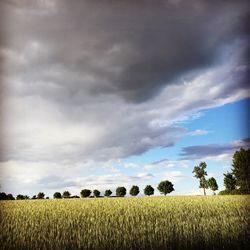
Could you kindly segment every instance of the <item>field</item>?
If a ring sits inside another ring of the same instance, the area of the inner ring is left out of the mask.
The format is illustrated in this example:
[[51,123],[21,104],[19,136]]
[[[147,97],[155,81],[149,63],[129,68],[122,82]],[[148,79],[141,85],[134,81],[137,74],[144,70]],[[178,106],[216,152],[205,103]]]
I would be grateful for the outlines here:
[[0,249],[7,249],[246,249],[249,243],[250,207],[250,196],[177,197],[104,198],[98,198],[47,200],[5,201],[0,201],[0,229]]

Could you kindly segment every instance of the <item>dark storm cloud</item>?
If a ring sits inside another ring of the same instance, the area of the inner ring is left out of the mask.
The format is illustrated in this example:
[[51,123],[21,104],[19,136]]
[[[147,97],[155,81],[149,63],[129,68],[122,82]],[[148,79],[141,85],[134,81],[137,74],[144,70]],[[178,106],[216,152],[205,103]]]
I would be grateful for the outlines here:
[[123,158],[141,154],[153,148],[173,146],[178,139],[185,133],[185,129],[174,126],[174,121],[186,119],[201,109],[222,105],[245,97],[246,83],[243,78],[248,69],[248,61],[236,57],[246,46],[247,32],[244,26],[247,1],[195,1],[159,1],[63,1],[55,0],[31,1],[3,0],[0,4],[7,16],[6,21],[8,25],[4,29],[8,43],[1,44],[0,55],[5,63],[4,76],[8,90],[5,112],[8,116],[5,125],[5,131],[0,131],[6,152],[2,161],[23,159],[27,161],[31,160],[60,161],[66,158],[74,160],[90,159],[101,160]]
[[[38,183],[39,191],[42,187],[57,188],[79,187],[83,184],[96,185],[105,183],[117,185],[117,180],[127,183],[139,182],[151,178],[151,174],[142,174],[130,176],[108,175],[104,178],[95,176],[83,178],[91,170],[103,169],[103,165],[115,172],[112,164],[120,159],[142,154],[151,149],[173,146],[182,137],[189,132],[175,124],[195,118],[201,110],[216,107],[245,98],[249,89],[246,75],[249,70],[249,59],[246,52],[248,48],[247,0],[210,1],[200,0],[140,0],[136,1],[92,0],[1,0],[0,5],[0,17],[4,17],[4,23],[0,23],[0,34],[4,39],[0,41],[0,59],[4,64],[0,76],[6,90],[1,104],[4,115],[0,117],[0,151],[4,150],[4,154],[0,155],[0,163],[2,178],[11,189],[16,183],[16,190]],[[186,167],[186,162],[166,161],[150,164],[149,168],[172,167],[176,165]],[[186,150],[192,157],[198,157],[198,150],[202,149],[203,155],[216,154],[215,150],[202,148],[194,149],[186,148],[183,157],[187,157]],[[227,145],[212,145],[222,152],[227,152]],[[180,175],[173,171],[172,177]],[[4,178],[11,175],[13,179]],[[229,148],[235,149],[230,143]]]
[[[30,41],[39,41],[41,48],[39,55],[27,59],[26,65],[14,65],[15,70],[21,72],[23,81],[31,83],[24,92],[43,93],[57,100],[80,99],[87,93],[95,96],[102,94],[113,94],[127,101],[135,102],[143,102],[155,96],[166,85],[181,81],[186,74],[208,67],[219,61],[219,52],[223,47],[231,44],[238,39],[246,40],[246,29],[241,28],[245,22],[246,8],[246,1],[213,1],[118,1],[87,1],[50,1],[38,1],[30,7],[27,0],[21,5],[16,1],[5,1],[20,7],[13,8],[16,16],[15,25],[9,25],[15,32],[14,46],[21,54]],[[52,82],[60,86],[57,96],[53,90],[46,90],[46,82]]]
[[241,147],[244,148],[249,148],[250,146],[250,138],[247,138],[242,140],[231,142],[233,143],[225,144],[215,144],[201,145],[185,147],[182,150],[181,156],[185,159],[201,159],[205,157],[215,157],[224,154],[231,154],[235,151],[240,149]]

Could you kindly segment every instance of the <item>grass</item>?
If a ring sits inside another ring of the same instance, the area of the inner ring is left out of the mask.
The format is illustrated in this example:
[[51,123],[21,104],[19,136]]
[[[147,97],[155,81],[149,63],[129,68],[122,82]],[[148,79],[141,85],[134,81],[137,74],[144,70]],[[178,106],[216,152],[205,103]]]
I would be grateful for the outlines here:
[[249,200],[250,196],[224,196],[202,197],[170,197],[145,197],[89,199],[36,200],[16,201],[0,201],[0,226],[1,230],[0,237],[0,249],[121,249],[248,249],[249,241],[250,207]]

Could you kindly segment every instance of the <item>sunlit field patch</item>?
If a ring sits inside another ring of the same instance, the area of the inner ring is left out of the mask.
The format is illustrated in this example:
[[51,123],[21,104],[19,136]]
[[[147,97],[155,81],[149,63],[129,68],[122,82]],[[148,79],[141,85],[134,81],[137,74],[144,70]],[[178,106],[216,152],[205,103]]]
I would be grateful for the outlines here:
[[250,205],[249,200],[250,196],[246,196],[178,197],[168,197],[97,198],[45,200],[8,201],[0,201],[1,211],[0,224],[1,228],[0,241],[0,249],[247,249],[249,242]]

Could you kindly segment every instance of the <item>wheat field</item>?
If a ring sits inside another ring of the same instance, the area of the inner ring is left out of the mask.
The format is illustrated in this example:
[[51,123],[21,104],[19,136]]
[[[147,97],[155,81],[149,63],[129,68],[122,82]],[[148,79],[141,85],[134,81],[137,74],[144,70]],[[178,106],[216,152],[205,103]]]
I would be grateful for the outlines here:
[[7,249],[247,249],[249,242],[249,233],[250,211],[249,196],[238,196],[184,197],[171,196],[167,197],[98,198],[45,200],[0,201],[0,226],[1,230],[0,237],[0,249]]

